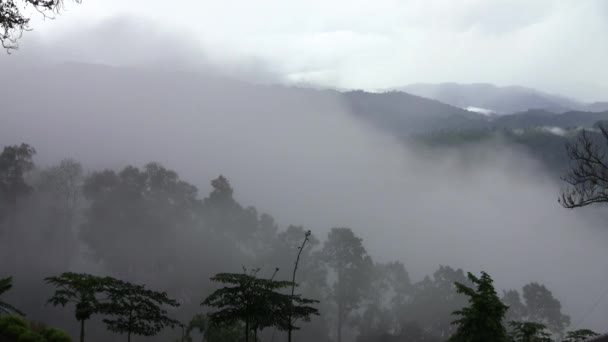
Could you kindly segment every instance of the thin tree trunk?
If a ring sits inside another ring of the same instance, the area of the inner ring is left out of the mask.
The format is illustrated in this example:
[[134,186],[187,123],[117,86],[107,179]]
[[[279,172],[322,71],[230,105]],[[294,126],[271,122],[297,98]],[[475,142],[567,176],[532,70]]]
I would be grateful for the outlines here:
[[249,322],[250,321],[246,320],[245,325],[245,341],[248,342],[249,342]]
[[80,335],[80,342],[84,342],[85,332],[85,320],[81,320]]
[[288,329],[288,342],[292,342],[293,318],[292,319],[293,307],[293,299],[295,291],[295,287],[296,283],[295,282],[296,274],[301,254],[304,248],[310,234],[310,230],[305,234],[305,238],[301,246],[300,246],[294,266],[292,277],[291,298],[290,298],[292,306],[290,309],[288,320],[289,324]]
[[132,309],[129,313],[128,333],[128,342],[132,341],[131,340],[132,321]]

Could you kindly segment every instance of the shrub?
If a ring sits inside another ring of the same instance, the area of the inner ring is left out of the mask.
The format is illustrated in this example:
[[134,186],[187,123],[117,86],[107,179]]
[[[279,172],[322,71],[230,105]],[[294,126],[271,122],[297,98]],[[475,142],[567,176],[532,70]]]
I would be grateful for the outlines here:
[[10,315],[8,316],[0,316],[0,335],[9,338],[15,339],[28,330],[28,326],[27,321],[18,316]]
[[25,331],[19,336],[17,341],[20,342],[46,342],[46,339],[40,335],[32,331]]
[[61,330],[54,328],[50,327],[46,327],[41,333],[47,341],[48,342],[72,342],[72,340],[70,336],[65,332]]

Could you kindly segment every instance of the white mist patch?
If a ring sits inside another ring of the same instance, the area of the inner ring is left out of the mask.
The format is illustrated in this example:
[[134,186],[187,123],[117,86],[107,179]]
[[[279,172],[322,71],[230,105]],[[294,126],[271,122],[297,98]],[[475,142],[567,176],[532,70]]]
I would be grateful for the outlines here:
[[467,106],[469,107],[463,108],[468,111],[477,113],[482,114],[488,116],[495,114],[496,114],[496,112],[490,109],[481,108],[472,106]]
[[560,127],[540,127],[539,130],[550,133],[556,135],[561,136],[565,136],[568,132],[564,129]]

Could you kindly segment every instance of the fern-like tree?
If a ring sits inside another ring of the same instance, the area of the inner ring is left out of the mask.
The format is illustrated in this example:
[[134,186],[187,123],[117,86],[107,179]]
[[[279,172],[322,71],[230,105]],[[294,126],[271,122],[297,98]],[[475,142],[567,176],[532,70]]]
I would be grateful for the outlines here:
[[107,293],[107,302],[101,305],[101,312],[111,318],[103,318],[108,330],[123,334],[127,334],[127,341],[131,341],[131,334],[143,336],[154,336],[167,327],[174,328],[180,322],[169,317],[164,307],[178,307],[179,305],[176,301],[168,297],[167,293],[163,292],[158,292],[147,289],[142,285],[136,285],[123,281],[114,279],[108,285],[105,292]]
[[562,342],[583,342],[588,340],[594,337],[599,336],[599,334],[591,330],[587,329],[578,329],[580,330],[576,330],[567,332],[566,336],[563,340]]
[[468,272],[468,278],[474,286],[470,287],[458,282],[455,283],[457,292],[466,295],[470,305],[452,313],[460,317],[452,323],[458,327],[455,333],[449,340],[451,342],[485,342],[489,341],[498,342],[507,342],[507,336],[506,330],[502,323],[506,312],[508,308],[500,299],[495,291],[491,277],[483,271],[480,278]]
[[547,327],[543,323],[529,322],[523,322],[513,321],[508,323],[510,324],[512,330],[510,334],[510,342],[552,342],[551,334],[547,331]]
[[85,338],[85,322],[90,319],[93,315],[103,312],[105,303],[103,301],[104,294],[115,280],[110,277],[99,277],[88,274],[67,272],[55,277],[51,277],[45,278],[46,283],[55,286],[55,294],[47,301],[55,306],[59,305],[64,306],[71,304],[75,304],[75,318],[80,324],[80,342],[84,342]]
[[[15,307],[12,305],[1,300],[1,297],[0,299],[0,314],[2,313],[11,314],[15,314],[15,313],[23,316],[24,314]],[[9,278],[0,279],[0,297],[5,293],[11,289],[13,285],[12,282],[12,277],[7,277]]]

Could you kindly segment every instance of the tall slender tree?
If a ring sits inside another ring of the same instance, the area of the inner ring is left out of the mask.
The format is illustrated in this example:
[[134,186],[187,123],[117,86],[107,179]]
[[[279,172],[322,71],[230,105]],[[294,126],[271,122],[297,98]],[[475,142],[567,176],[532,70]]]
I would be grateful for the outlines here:
[[[35,149],[24,143],[20,145],[6,146],[0,156],[0,209],[4,209],[0,214],[0,218],[5,217],[7,221],[7,228],[10,232],[15,229],[16,223],[18,204],[18,199],[22,196],[29,194],[32,190],[32,186],[28,185],[25,179],[25,175],[34,168],[33,157],[36,153]],[[4,6],[2,2],[0,6]]]
[[345,322],[350,313],[358,307],[370,282],[369,276],[373,263],[362,244],[362,239],[357,237],[350,228],[333,228],[329,233],[321,253],[323,259],[336,275],[336,281],[333,287],[332,296],[337,306],[337,318],[336,323],[337,341],[342,342],[342,329]]

